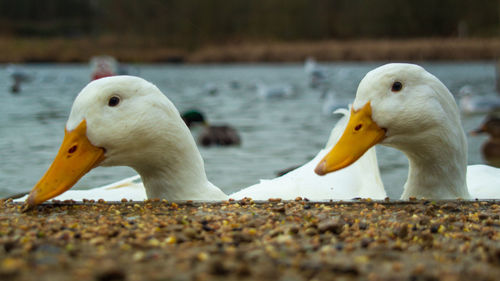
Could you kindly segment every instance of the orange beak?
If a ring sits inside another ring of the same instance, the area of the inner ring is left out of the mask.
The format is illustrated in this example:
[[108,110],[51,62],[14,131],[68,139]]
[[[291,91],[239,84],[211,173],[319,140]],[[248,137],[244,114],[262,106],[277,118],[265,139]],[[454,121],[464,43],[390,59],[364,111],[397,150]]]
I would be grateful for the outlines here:
[[343,134],[337,143],[332,149],[319,163],[315,169],[315,172],[319,175],[323,175],[346,167],[358,160],[366,151],[384,139],[385,137],[386,130],[379,127],[372,119],[372,112],[370,103],[368,102],[364,107],[357,111],[351,110],[351,115],[349,121]]
[[483,133],[486,133],[487,131],[486,127],[483,123],[483,125],[480,126],[482,127],[477,128],[474,130],[469,132],[470,135],[475,136],[479,135]]
[[27,200],[28,207],[32,207],[52,198],[68,190],[84,175],[104,160],[104,156],[105,150],[91,144],[86,135],[86,122],[84,119],[75,129],[69,132],[65,130],[65,136],[58,153],[52,164],[45,174],[31,191]]

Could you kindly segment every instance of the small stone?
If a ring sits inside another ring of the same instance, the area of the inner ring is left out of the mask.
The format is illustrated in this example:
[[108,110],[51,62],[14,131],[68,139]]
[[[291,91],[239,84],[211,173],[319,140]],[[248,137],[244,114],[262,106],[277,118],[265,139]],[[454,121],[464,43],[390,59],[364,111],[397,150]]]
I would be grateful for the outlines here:
[[193,239],[197,238],[198,234],[198,233],[195,229],[191,228],[185,228],[183,232],[186,236],[187,237],[191,239]]
[[449,202],[441,206],[441,209],[451,212],[459,212],[460,210],[457,204],[455,203]]
[[214,275],[223,276],[228,274],[229,272],[229,271],[221,260],[218,259],[211,262],[209,269],[209,272]]
[[285,213],[286,211],[286,210],[285,206],[276,206],[271,209],[274,212]]
[[482,213],[481,212],[478,216],[479,219],[482,220],[488,219],[490,217],[486,214]]
[[177,240],[175,236],[169,236],[169,237],[165,239],[165,242],[168,244],[175,244]]
[[397,236],[401,239],[403,239],[407,237],[409,232],[409,229],[408,224],[404,224],[398,229],[397,234]]
[[337,220],[333,220],[331,221],[323,222],[318,225],[318,230],[320,233],[324,233],[328,231],[329,231],[334,234],[338,234],[342,233],[344,225],[345,224],[341,223]]
[[200,261],[206,261],[209,257],[209,255],[205,252],[200,252],[199,254],[198,252],[197,259]]
[[126,280],[126,274],[120,269],[117,268],[113,269],[109,269],[102,272],[96,276],[96,280],[101,281],[119,281]]
[[312,236],[317,234],[317,230],[314,228],[310,227],[306,229],[304,233],[309,236]]

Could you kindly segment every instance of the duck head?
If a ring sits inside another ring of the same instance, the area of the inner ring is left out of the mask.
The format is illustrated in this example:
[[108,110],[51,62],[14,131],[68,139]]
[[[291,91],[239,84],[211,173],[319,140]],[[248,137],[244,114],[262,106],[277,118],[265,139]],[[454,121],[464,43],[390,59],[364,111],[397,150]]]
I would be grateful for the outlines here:
[[406,153],[409,157],[422,154],[430,140],[425,138],[435,136],[437,142],[447,141],[445,139],[455,136],[465,141],[463,131],[449,132],[448,128],[457,126],[461,128],[458,109],[452,95],[444,85],[434,76],[419,66],[410,64],[388,64],[370,71],[360,82],[351,111],[351,116],[347,126],[341,138],[331,151],[320,161],[315,170],[316,174],[323,175],[341,169],[353,163],[358,159],[371,147],[379,143],[396,148]]
[[166,147],[183,145],[186,141],[177,144],[183,137],[187,139],[188,145],[195,145],[189,143],[189,131],[182,121],[179,113],[175,107],[161,92],[156,86],[138,77],[126,76],[114,76],[93,81],[82,90],[74,101],[69,118],[66,124],[64,139],[57,155],[49,169],[32,190],[27,200],[28,206],[34,206],[58,195],[69,189],[84,175],[92,169],[98,166],[130,166],[140,173],[159,163],[153,162]]
[[198,124],[208,125],[208,124],[204,116],[201,112],[201,111],[195,109],[191,109],[186,111],[181,114],[181,117],[188,127],[191,128],[193,125]]
[[486,119],[482,125],[478,128],[470,132],[473,135],[481,134],[482,133],[486,133],[491,136],[491,137],[496,139],[500,138],[500,117],[495,115],[491,115],[486,118]]

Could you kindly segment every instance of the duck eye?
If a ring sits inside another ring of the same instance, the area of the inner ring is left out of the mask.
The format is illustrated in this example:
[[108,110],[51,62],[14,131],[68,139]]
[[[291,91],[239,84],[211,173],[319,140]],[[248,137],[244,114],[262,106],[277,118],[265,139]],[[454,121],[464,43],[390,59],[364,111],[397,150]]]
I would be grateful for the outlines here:
[[402,88],[403,86],[401,82],[397,81],[393,83],[391,91],[392,90],[394,92],[399,92]]
[[116,96],[114,96],[110,98],[108,102],[108,105],[111,107],[113,107],[118,105],[120,101],[120,98]]

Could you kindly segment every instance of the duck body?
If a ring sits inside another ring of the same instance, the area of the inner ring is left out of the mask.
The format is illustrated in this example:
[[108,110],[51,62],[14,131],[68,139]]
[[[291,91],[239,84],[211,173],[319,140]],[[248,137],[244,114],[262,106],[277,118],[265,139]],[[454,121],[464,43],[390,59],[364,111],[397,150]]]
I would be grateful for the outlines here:
[[219,146],[241,145],[241,138],[238,133],[236,129],[231,126],[227,125],[209,125],[204,116],[200,111],[196,110],[189,110],[181,114],[183,120],[189,128],[193,128],[196,124],[201,124],[203,127],[197,138],[197,144],[207,147],[214,145]]
[[215,145],[220,146],[241,145],[241,139],[239,135],[236,130],[232,127],[228,125],[222,125],[214,126],[210,125],[204,127],[202,131],[198,137],[198,143],[203,146],[210,146]]
[[498,139],[493,139],[488,141],[482,145],[482,154],[485,161],[490,165],[500,168],[500,140]]
[[[236,199],[241,199],[245,197],[249,197],[255,200],[266,200],[270,198],[280,198],[284,200],[293,200],[298,197],[306,198],[315,201],[332,200],[351,200],[355,198],[368,198],[381,200],[387,196],[378,172],[378,167],[375,174],[373,171],[373,162],[377,162],[375,151],[371,151],[360,159],[360,163],[351,169],[343,170],[325,177],[320,177],[314,173],[314,166],[328,153],[328,149],[323,149],[309,162],[287,173],[280,177],[270,180],[261,180],[260,183],[248,187],[241,191],[231,194],[230,197]],[[365,177],[360,177],[359,174],[365,174]]]
[[[57,156],[49,169],[32,190],[27,200],[29,206],[37,205],[66,191],[80,178],[92,169],[99,166],[128,166],[137,171],[141,178],[147,198],[158,198],[170,200],[225,200],[229,197],[207,179],[203,161],[192,135],[175,107],[165,95],[154,85],[140,78],[131,76],[114,76],[98,79],[88,84],[76,98],[66,125],[66,134]],[[312,188],[307,188],[308,193],[299,193],[295,190],[280,186],[281,181],[286,182],[284,177],[269,181],[264,181],[266,188],[255,185],[233,195],[237,198],[252,196],[256,199],[265,199],[276,196],[282,198],[311,197],[311,199],[336,199],[330,194],[319,192]],[[386,196],[382,185],[378,186],[379,193],[374,192],[374,188],[366,189],[368,194],[358,194],[349,191],[350,186],[340,184],[340,178],[347,184],[352,181],[358,184],[356,175],[353,179],[339,177],[338,174],[348,174],[349,170],[334,174],[330,178],[342,188],[347,187],[348,198]],[[373,150],[367,155],[368,165],[373,166],[374,177],[381,183],[375,158],[369,158],[375,154]],[[334,128],[328,146],[332,143],[331,139],[338,139],[343,122]],[[117,185],[112,185],[99,190],[126,190],[123,182]],[[102,198],[106,200],[121,200],[122,198],[139,200],[144,198],[140,197],[131,198],[123,193],[116,198]],[[317,188],[329,190],[332,185],[325,178],[321,178],[322,186]],[[96,199],[101,198],[96,189],[86,191],[95,194],[86,199]],[[319,178],[310,168],[307,172],[309,176]],[[281,191],[276,194],[275,189]]]
[[[483,199],[500,198],[500,188],[493,183],[500,177],[500,169],[489,167],[485,171],[483,179],[473,175],[485,167],[472,167],[467,174],[467,146],[465,134],[461,125],[459,110],[452,95],[442,82],[419,66],[410,64],[387,64],[369,72],[360,82],[354,102],[350,120],[343,135],[335,147],[316,167],[316,173],[323,174],[341,169],[356,161],[357,157],[363,155],[364,151],[378,143],[398,149],[409,158],[409,172],[401,199],[407,199],[411,197],[434,199],[479,198]],[[473,181],[474,188],[467,187]],[[349,148],[349,143],[357,144]]]
[[[329,175],[322,177],[314,173],[314,167],[328,152],[338,141],[347,124],[349,117],[349,111],[341,109],[335,112],[345,115],[340,119],[332,130],[326,145],[314,158],[305,164],[293,170],[286,173],[282,176],[271,180],[261,180],[260,183],[253,185],[231,195],[232,198],[237,199],[248,197],[259,200],[265,200],[269,198],[280,198],[286,200],[292,200],[298,197],[306,198],[317,201],[334,199],[335,200],[350,200],[354,198],[360,198],[383,199],[387,196],[381,179],[375,150],[371,149],[364,155],[359,160],[356,165]],[[365,177],[359,177],[361,173]]]
[[472,198],[485,199],[500,199],[500,169],[491,166],[485,165],[469,165],[467,168],[467,176],[466,178],[468,189]]

